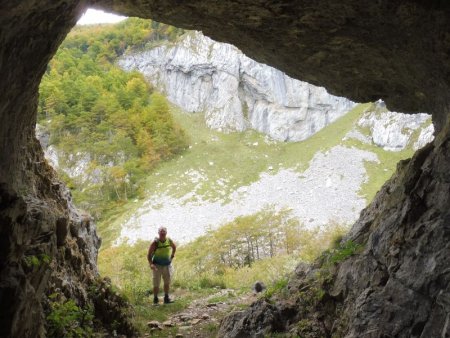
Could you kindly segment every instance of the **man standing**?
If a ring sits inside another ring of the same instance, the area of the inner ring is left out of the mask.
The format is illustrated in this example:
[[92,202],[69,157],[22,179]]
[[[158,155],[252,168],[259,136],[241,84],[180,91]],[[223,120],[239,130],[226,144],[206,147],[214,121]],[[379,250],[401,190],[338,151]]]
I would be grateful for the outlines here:
[[153,273],[153,284],[154,304],[158,304],[158,294],[162,276],[164,284],[164,304],[172,303],[172,301],[169,297],[170,280],[171,278],[169,268],[172,261],[175,255],[176,250],[176,246],[172,240],[167,237],[167,228],[161,226],[158,230],[158,237],[153,241],[149,248],[147,258]]

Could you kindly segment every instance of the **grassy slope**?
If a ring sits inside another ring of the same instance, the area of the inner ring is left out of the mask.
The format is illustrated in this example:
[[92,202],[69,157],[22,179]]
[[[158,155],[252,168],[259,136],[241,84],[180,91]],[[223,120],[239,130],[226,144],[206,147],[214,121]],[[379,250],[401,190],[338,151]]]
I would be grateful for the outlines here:
[[[204,122],[203,114],[187,114],[174,107],[172,111],[176,120],[185,130],[190,139],[190,148],[183,155],[162,164],[149,176],[145,187],[149,196],[164,192],[176,198],[182,197],[193,190],[196,196],[208,200],[227,200],[229,193],[241,186],[248,185],[258,180],[262,172],[275,172],[281,168],[293,168],[299,171],[305,170],[309,162],[318,151],[325,151],[339,144],[371,151],[377,154],[380,163],[367,162],[368,181],[361,187],[361,195],[370,201],[381,186],[392,174],[398,161],[411,156],[413,152],[409,150],[398,152],[388,152],[376,146],[365,144],[353,139],[345,141],[341,140],[353,126],[362,113],[372,105],[362,103],[347,114],[303,142],[289,143],[267,141],[266,136],[254,131],[225,134],[208,129]],[[98,228],[103,240],[103,248],[109,247],[120,231],[120,225],[142,205],[143,201],[137,201],[112,211],[108,218]],[[193,170],[199,172],[206,178],[194,184],[185,174]]]

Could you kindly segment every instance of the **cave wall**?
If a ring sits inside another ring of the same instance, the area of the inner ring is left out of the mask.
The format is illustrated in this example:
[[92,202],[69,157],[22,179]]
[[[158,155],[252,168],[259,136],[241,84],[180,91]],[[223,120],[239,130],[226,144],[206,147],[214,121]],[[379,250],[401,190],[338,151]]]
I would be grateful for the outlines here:
[[[12,1],[0,3],[0,119],[0,310],[0,336],[27,337],[44,336],[43,325],[42,296],[50,282],[52,271],[58,271],[65,258],[56,259],[71,226],[77,232],[81,224],[79,216],[71,206],[70,197],[65,187],[57,180],[54,172],[45,162],[42,150],[34,135],[36,117],[38,85],[48,62],[81,12],[82,7],[77,3],[31,1],[27,2]],[[69,250],[73,248],[82,261],[75,271],[82,265],[85,275],[91,270],[95,273],[96,268],[75,244],[65,246]],[[96,237],[89,236],[89,241],[95,241]],[[72,269],[67,261],[67,270]],[[89,251],[96,251],[96,246]]]
[[[150,18],[186,28],[198,29],[215,39],[235,44],[251,57],[279,68],[295,78],[324,86],[333,93],[357,101],[366,101],[382,98],[391,110],[407,112],[425,111],[432,113],[436,129],[441,132],[435,143],[445,139],[450,132],[445,126],[448,118],[449,99],[450,8],[446,1],[404,0],[398,1],[342,0],[304,1],[238,0],[223,1],[211,0],[180,1],[176,0],[83,1],[71,0],[25,0],[0,3],[0,171],[0,336],[27,337],[44,336],[42,302],[42,295],[59,284],[69,296],[86,301],[84,285],[96,277],[95,258],[98,245],[93,225],[89,227],[72,205],[67,189],[55,178],[55,173],[46,163],[34,133],[39,82],[58,46],[88,4],[126,14]],[[421,182],[429,188],[431,197],[419,206],[431,211],[438,229],[448,235],[448,215],[438,206],[439,200],[448,201],[448,142],[442,142],[435,148],[442,150],[438,157],[433,150],[423,154],[429,169],[436,174]],[[406,199],[417,199],[418,190],[401,187],[411,181],[399,180],[390,183],[404,193],[401,198],[370,205],[374,220]],[[415,166],[408,166],[400,170],[414,182],[421,177],[416,175],[421,169]],[[29,256],[50,257],[50,262],[31,267],[26,263]],[[414,249],[424,237],[425,232],[414,237],[408,245]],[[77,288],[62,285],[65,280],[77,281]],[[445,301],[448,292],[444,290],[444,309],[448,320],[449,306]],[[364,227],[367,239],[375,229]],[[397,225],[394,221],[392,236],[398,236]],[[405,272],[413,280],[415,271]],[[448,274],[448,268],[444,264],[443,274]],[[449,254],[446,246],[440,254]]]

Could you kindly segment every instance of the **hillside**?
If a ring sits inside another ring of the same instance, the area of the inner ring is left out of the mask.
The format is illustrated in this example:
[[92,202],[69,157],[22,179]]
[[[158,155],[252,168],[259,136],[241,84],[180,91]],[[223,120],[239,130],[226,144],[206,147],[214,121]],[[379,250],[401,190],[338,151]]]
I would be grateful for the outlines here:
[[[174,283],[182,289],[200,288],[210,292],[216,287],[249,288],[255,279],[267,278],[276,285],[282,275],[293,268],[298,260],[310,261],[356,220],[360,211],[372,198],[383,182],[391,176],[398,161],[411,156],[412,152],[432,139],[431,118],[425,114],[413,116],[388,112],[381,102],[357,105],[349,113],[342,110],[355,104],[301,84],[309,96],[307,105],[299,110],[317,113],[315,105],[322,106],[332,117],[333,101],[340,113],[316,129],[316,117],[305,119],[303,128],[310,131],[303,142],[286,143],[251,129],[229,134],[212,129],[207,117],[211,112],[187,113],[171,104],[136,72],[125,73],[111,63],[126,49],[115,50],[114,55],[100,66],[96,63],[102,51],[90,52],[96,41],[87,39],[87,32],[75,32],[62,47],[43,82],[40,105],[41,123],[40,137],[47,149],[47,155],[73,189],[75,202],[99,216],[98,230],[103,240],[99,261],[100,272],[110,277],[139,310],[139,326],[151,314],[144,308],[148,283],[144,251],[160,225],[166,225],[179,244],[184,244],[177,260],[180,264]],[[202,259],[191,251],[197,241],[207,242],[209,237],[214,238],[213,246],[232,240],[229,235],[237,225],[244,232],[251,228],[253,241],[264,243],[268,236],[258,237],[257,232],[266,227],[269,233],[278,227],[286,243],[286,250],[266,251],[273,239],[263,245],[257,255],[247,252],[244,262],[238,253],[246,251],[242,248],[221,267],[214,257],[221,254],[212,249],[212,258],[203,268],[199,275],[192,275],[191,270]],[[138,49],[159,49],[161,45],[176,46],[178,40],[165,39]],[[248,268],[245,280],[239,277],[236,269]],[[287,131],[290,127],[290,119],[281,119]],[[140,21],[130,21],[131,27],[143,25]],[[68,72],[77,77],[76,84],[67,76]],[[107,28],[100,36],[112,38]],[[271,274],[261,274],[270,265]],[[246,116],[251,120],[257,109]],[[76,94],[71,88],[79,85]],[[55,91],[58,86],[63,88],[62,92]],[[228,120],[226,115],[218,118]]]
[[167,100],[146,83],[142,75],[136,72],[125,72],[114,65],[115,60],[127,50],[174,40],[182,31],[172,27],[147,20],[129,19],[116,25],[101,25],[90,27],[77,27],[68,36],[50,63],[41,83],[38,110],[38,135],[50,161],[71,189],[78,207],[85,209],[97,219],[101,219],[108,210],[140,195],[140,183],[157,164],[183,152],[187,144],[187,140],[182,130],[173,120],[170,114]]
[[[177,233],[181,242],[186,242],[200,235],[210,228],[214,228],[239,216],[254,213],[273,205],[276,209],[291,208],[302,223],[314,226],[322,226],[330,222],[348,225],[358,216],[359,212],[371,199],[384,181],[391,176],[399,160],[410,157],[420,132],[411,128],[410,137],[404,149],[395,152],[386,150],[373,143],[370,128],[358,126],[372,113],[383,109],[373,104],[360,105],[340,119],[304,142],[288,143],[274,141],[259,133],[250,130],[242,133],[226,134],[209,129],[205,124],[201,114],[187,114],[172,106],[171,110],[175,120],[184,130],[190,141],[189,147],[181,156],[157,167],[146,179],[145,190],[148,197],[129,204],[128,210],[116,219],[112,218],[99,224],[106,247],[114,243],[151,239],[158,226],[165,225]],[[430,123],[429,116],[425,122]]]

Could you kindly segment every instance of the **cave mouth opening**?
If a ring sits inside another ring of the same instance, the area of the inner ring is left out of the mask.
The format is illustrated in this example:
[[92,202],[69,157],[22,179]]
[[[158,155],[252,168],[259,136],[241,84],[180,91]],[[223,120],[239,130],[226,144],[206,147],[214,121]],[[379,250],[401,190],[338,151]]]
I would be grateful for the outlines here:
[[[130,19],[127,25],[121,23],[120,30],[128,32],[129,36],[100,27],[90,28],[101,43],[88,36],[86,28],[75,28],[64,41],[43,78],[38,107],[38,132],[51,161],[63,169],[63,178],[73,190],[76,203],[94,214],[95,218],[106,214],[101,221],[100,232],[104,238],[104,247],[100,254],[100,269],[102,274],[111,276],[114,283],[122,287],[136,305],[148,297],[149,282],[144,258],[135,255],[146,251],[150,239],[156,232],[149,234],[149,229],[143,229],[145,233],[133,247],[111,245],[117,230],[111,230],[106,223],[117,223],[114,219],[127,209],[126,202],[146,198],[140,182],[147,171],[157,167],[157,161],[183,155],[182,151],[198,147],[187,144],[182,133],[169,117],[176,108],[172,107],[137,72],[127,73],[111,66],[116,58],[132,47],[129,41],[137,41],[142,48],[161,44],[161,40],[174,41],[182,33],[173,27],[149,21]],[[273,265],[282,266],[283,273],[291,270],[300,259],[309,261],[343,235],[352,222],[344,222],[337,216],[329,220],[330,228],[320,231],[307,226],[315,220],[311,216],[301,223],[285,208],[281,210],[267,202],[251,215],[238,216],[216,233],[211,232],[209,239],[202,238],[211,247],[217,247],[217,243],[225,243],[226,250],[217,252],[214,258],[193,275],[181,269],[175,284],[178,288],[246,286],[248,290],[255,280],[267,279],[274,284],[281,273]],[[370,164],[375,159],[339,148],[327,153],[322,149],[321,156],[327,158],[326,171],[322,173],[327,179],[305,175],[305,169],[314,174],[313,166],[298,163],[312,161],[313,152],[309,160],[296,158],[293,154],[306,153],[305,149],[288,150],[289,146],[274,145],[274,149],[259,149],[260,143],[270,147],[271,142],[255,133],[248,133],[243,136],[220,136],[212,132],[206,136],[190,143],[204,143],[199,153],[210,160],[203,161],[207,168],[226,162],[239,166],[234,157],[212,159],[213,150],[205,146],[208,142],[222,141],[223,145],[238,147],[235,142],[244,142],[254,160],[267,161],[265,165],[272,179],[265,182],[269,188],[266,196],[277,195],[279,200],[295,182],[285,183],[294,177],[287,166],[294,163],[304,176],[297,182],[315,180],[309,188],[324,186],[311,194],[311,210],[319,199],[324,209],[327,198],[320,195],[320,189],[340,189],[341,200],[344,188],[332,180],[354,182],[363,170],[382,171],[386,181],[394,170],[396,161],[412,154],[411,150],[389,159],[389,163]],[[388,112],[383,102],[370,105],[361,105],[353,113],[353,117],[339,123],[342,130],[332,130],[306,143],[305,147],[316,147],[319,138],[324,139],[329,133],[342,140],[350,130],[348,126],[361,114],[372,109],[375,116]],[[198,182],[205,170],[187,162],[183,164],[186,172],[154,173],[157,185],[169,177],[186,177]],[[153,137],[155,122],[166,128],[172,129],[179,142],[171,149],[164,145],[164,141]],[[346,171],[340,172],[342,165],[332,166],[342,160],[343,155],[360,164],[350,178]],[[196,257],[190,248],[185,248],[180,259],[186,270],[199,265],[187,260]],[[372,197],[384,181],[379,176],[369,189]],[[246,235],[238,246],[233,238],[238,228]],[[302,199],[299,191],[306,188],[301,185],[287,200]],[[346,200],[355,199],[359,189],[355,186]],[[273,179],[274,171],[284,171],[277,184]],[[239,273],[229,273],[234,269],[248,269],[245,278]],[[344,145],[353,147],[358,139],[349,137]],[[205,214],[213,206],[205,205],[205,210],[195,211],[197,215]],[[154,210],[164,209],[160,201],[154,200]],[[354,217],[365,204],[359,204],[352,211]],[[292,153],[286,158],[275,154],[280,151]],[[187,119],[178,112],[175,123]],[[224,184],[229,179],[219,176],[217,182]],[[324,162],[320,162],[315,169],[323,171]],[[274,248],[277,242],[283,242],[282,248]],[[267,276],[267,266],[271,266],[271,276]],[[200,134],[200,127],[194,125],[194,130]],[[359,126],[357,130],[362,131],[369,126]],[[139,221],[144,222],[153,217],[147,216]],[[150,162],[149,167],[143,167],[143,162]],[[115,258],[120,256],[124,257],[120,263]],[[138,261],[143,268],[135,268]],[[240,171],[246,167],[241,162]],[[182,235],[177,230],[173,236]],[[160,225],[155,223],[153,231]],[[302,247],[300,258],[298,247]]]
[[[397,110],[414,111],[432,111],[437,130],[443,130],[445,126],[449,90],[447,81],[443,77],[449,68],[444,37],[448,29],[448,14],[440,1],[425,5],[420,2],[410,2],[378,7],[381,3],[365,8],[365,4],[336,5],[334,12],[319,7],[303,8],[303,3],[287,4],[285,8],[266,8],[261,15],[257,7],[243,11],[235,10],[236,3],[230,2],[215,5],[224,7],[215,20],[206,20],[203,9],[210,4],[205,2],[200,8],[179,6],[176,11],[164,8],[164,4],[133,9],[124,7],[115,9],[122,13],[138,12],[142,15],[155,17],[165,22],[179,22],[183,27],[204,26],[205,30],[219,39],[234,42],[264,61],[278,65],[296,77],[309,78],[312,82],[332,88],[333,92],[347,95],[357,101],[367,101],[373,99],[372,95],[385,98],[389,105]],[[0,127],[1,143],[0,156],[2,160],[0,169],[2,206],[0,217],[8,224],[1,229],[2,238],[6,239],[1,252],[2,271],[1,292],[3,308],[1,314],[3,332],[11,331],[13,336],[23,336],[27,332],[42,332],[41,296],[48,280],[48,269],[24,269],[20,256],[36,244],[58,262],[58,274],[65,268],[69,275],[74,263],[66,260],[58,253],[56,235],[51,233],[57,226],[63,235],[67,213],[67,197],[52,180],[42,177],[47,172],[42,164],[42,157],[33,136],[36,110],[38,84],[48,62],[80,11],[81,4],[53,2],[34,8],[7,3],[1,5],[10,15],[2,21],[2,72],[4,79],[0,85],[0,114],[4,122]],[[407,174],[415,172],[417,163],[434,157],[438,159],[429,166],[445,166],[446,158],[438,154],[441,144],[436,144],[436,151],[428,149],[408,165],[403,162],[402,167]],[[441,201],[449,197],[439,193],[445,173],[440,176],[434,170],[430,175]],[[430,199],[427,208],[438,207],[434,216],[442,220],[446,212],[435,199]],[[332,40],[323,37],[320,21],[327,24],[323,32],[333,40],[328,54],[314,53]],[[282,13],[301,13],[300,20],[286,20]],[[399,180],[408,188],[402,196],[409,194],[414,180]],[[245,25],[254,8],[258,11],[249,24]],[[384,57],[391,46],[396,46],[391,57]],[[66,253],[83,251],[74,245]],[[358,32],[347,28],[358,25]],[[260,33],[267,48],[262,48]],[[353,41],[362,49],[353,48]],[[323,16],[309,15],[322,12]],[[81,271],[77,265],[72,271]],[[313,31],[312,39],[306,35]],[[32,204],[36,200],[41,200],[40,204]],[[446,140],[442,132],[441,142]],[[46,240],[39,244],[36,239]],[[421,308],[414,305],[410,309]],[[76,262],[83,260],[78,256]],[[4,296],[14,294],[18,297]],[[343,20],[332,20],[337,17]]]

